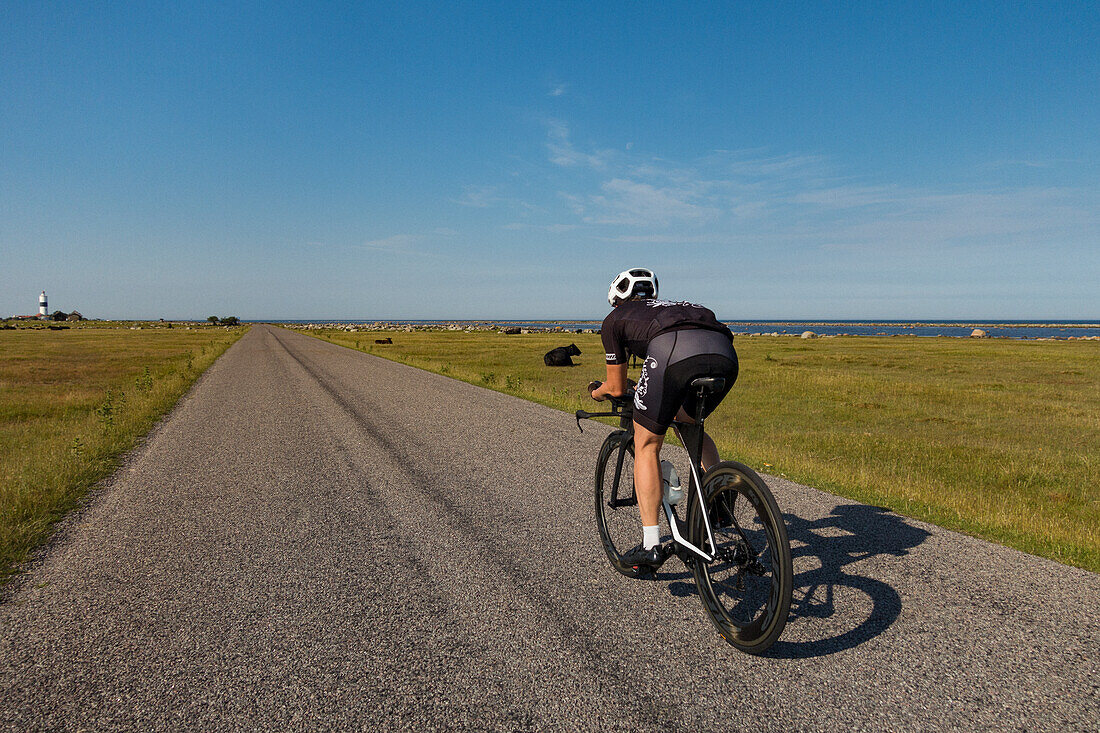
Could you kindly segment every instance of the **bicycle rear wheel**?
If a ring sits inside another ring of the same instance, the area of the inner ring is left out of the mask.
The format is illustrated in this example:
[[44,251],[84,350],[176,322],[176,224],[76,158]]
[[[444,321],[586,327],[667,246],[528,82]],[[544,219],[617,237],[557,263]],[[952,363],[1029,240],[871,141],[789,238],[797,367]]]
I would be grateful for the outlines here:
[[702,510],[697,499],[689,509],[689,530],[694,543],[716,557],[712,563],[695,561],[693,571],[704,608],[724,639],[739,650],[757,655],[769,648],[782,633],[789,615],[793,578],[791,553],[785,524],[774,498],[764,481],[750,468],[735,462],[722,462],[712,467],[703,477],[704,493],[711,522],[715,547],[711,547],[704,524]]
[[639,571],[621,561],[623,554],[637,544],[641,523],[634,487],[634,459],[633,434],[620,430],[609,435],[601,447],[597,462],[595,481],[595,517],[602,545],[612,567],[619,572],[630,577],[638,577]]

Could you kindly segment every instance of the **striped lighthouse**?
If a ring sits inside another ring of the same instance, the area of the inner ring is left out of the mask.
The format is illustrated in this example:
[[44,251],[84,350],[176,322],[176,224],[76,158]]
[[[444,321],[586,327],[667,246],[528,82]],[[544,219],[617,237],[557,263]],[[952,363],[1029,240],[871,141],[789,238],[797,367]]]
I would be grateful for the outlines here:
[[43,290],[40,295],[39,300],[39,310],[38,314],[39,318],[46,319],[48,318],[48,304],[46,292]]

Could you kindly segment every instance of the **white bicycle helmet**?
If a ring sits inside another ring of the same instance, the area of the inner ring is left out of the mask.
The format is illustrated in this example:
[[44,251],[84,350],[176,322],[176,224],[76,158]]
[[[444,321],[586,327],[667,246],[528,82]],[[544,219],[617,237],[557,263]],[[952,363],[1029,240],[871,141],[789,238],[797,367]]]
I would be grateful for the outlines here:
[[608,293],[608,301],[613,307],[632,297],[639,296],[654,298],[658,296],[658,280],[651,270],[644,268],[632,268],[615,276],[611,282]]

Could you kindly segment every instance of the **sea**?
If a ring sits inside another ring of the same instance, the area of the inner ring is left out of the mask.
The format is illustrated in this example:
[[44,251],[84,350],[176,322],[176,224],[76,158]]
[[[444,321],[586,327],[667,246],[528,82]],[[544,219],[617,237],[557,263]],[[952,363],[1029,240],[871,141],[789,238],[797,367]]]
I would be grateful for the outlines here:
[[[872,336],[969,337],[974,329],[983,329],[990,337],[1019,339],[1100,337],[1100,319],[1095,320],[1049,321],[1006,320],[1002,321],[940,320],[918,321],[858,321],[838,320],[724,321],[736,335],[767,334],[798,335],[810,330],[819,336],[841,335]],[[351,325],[381,323],[397,327],[408,326],[452,326],[482,328],[493,326],[513,326],[540,331],[561,329],[568,332],[579,332],[600,327],[601,321],[572,320],[442,320],[333,319],[319,320],[267,321],[287,324],[334,323]]]

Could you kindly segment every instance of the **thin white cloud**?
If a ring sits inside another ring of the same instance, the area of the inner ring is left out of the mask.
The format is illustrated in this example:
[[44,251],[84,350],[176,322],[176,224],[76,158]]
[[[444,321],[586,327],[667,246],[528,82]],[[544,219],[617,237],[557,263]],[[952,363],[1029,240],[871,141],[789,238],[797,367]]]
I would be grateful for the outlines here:
[[741,158],[735,155],[727,163],[728,171],[735,176],[744,177],[750,177],[754,176],[778,178],[791,177],[801,178],[819,174],[821,167],[826,161],[822,156],[792,155],[773,156],[761,158],[755,157]]
[[1065,158],[1024,158],[1022,159],[1004,159],[990,162],[981,167],[991,169],[1018,168],[1018,167],[1034,169],[1052,169],[1061,166],[1079,164],[1080,160]]
[[684,235],[674,233],[670,234],[652,234],[607,236],[595,237],[599,241],[618,243],[641,244],[720,244],[729,242],[727,237],[712,235]]
[[897,251],[927,248],[957,248],[977,245],[1010,248],[1026,243],[1039,249],[1052,242],[1081,241],[1100,232],[1100,202],[1095,194],[1090,198],[1079,191],[1062,188],[1038,188],[952,193],[896,188],[887,195],[868,198],[874,204],[864,211],[852,210],[842,190],[839,195],[844,216],[838,220],[818,225],[820,241],[826,246],[857,250],[879,250],[886,248]]
[[512,222],[501,226],[500,229],[511,231],[542,231],[554,233],[558,233],[577,230],[581,225],[576,224],[537,224],[518,222]]
[[501,193],[501,187],[480,185],[468,185],[463,187],[463,193],[461,197],[448,199],[453,203],[463,206],[479,209],[503,209],[510,210],[513,215],[525,216],[533,212],[538,212],[542,210],[539,206],[535,205],[514,196],[506,196]]
[[[846,173],[838,163],[822,155],[795,153],[781,154],[765,149],[713,150],[690,160],[639,154],[636,147],[618,141],[605,148],[576,145],[567,121],[546,121],[546,149],[553,168],[547,178],[557,192],[557,207],[549,201],[521,221],[501,225],[509,231],[563,231],[570,225],[593,240],[653,246],[691,244],[783,253],[813,250],[848,253],[853,265],[866,256],[896,256],[919,262],[920,252],[1008,253],[1047,247],[1069,251],[1100,241],[1100,187],[1006,187],[1001,180],[986,186],[958,182],[936,186],[910,186],[901,181],[872,181]],[[998,163],[1059,169],[1075,162],[1026,160]],[[523,175],[528,188],[538,169],[534,165]]]
[[567,124],[559,120],[549,120],[548,124],[548,138],[547,147],[551,162],[562,167],[584,166],[599,170],[604,170],[608,166],[610,151],[599,151],[592,153],[583,152],[574,146],[570,139],[570,132]]
[[562,96],[566,94],[568,90],[568,84],[561,83],[553,86],[548,93],[548,96],[554,97],[558,97]]
[[360,247],[367,249],[394,254],[418,256],[432,256],[432,253],[424,250],[424,246],[436,241],[454,236],[458,233],[454,229],[443,227],[437,227],[428,234],[417,234],[405,233],[366,241],[361,243]]
[[907,198],[911,198],[913,194],[904,192],[896,187],[878,186],[835,185],[819,188],[792,192],[788,199],[792,203],[818,206],[837,209],[865,207],[880,205],[895,205]]
[[716,210],[693,202],[696,197],[691,190],[672,187],[661,187],[634,180],[615,178],[601,184],[602,193],[588,197],[582,204],[585,208],[584,221],[597,224],[656,225],[662,226],[678,221],[699,222],[714,217]]
[[382,238],[366,241],[361,244],[362,247],[381,251],[403,253],[409,253],[412,246],[420,242],[425,238],[421,235],[405,234],[400,234]]
[[497,188],[493,186],[485,186],[469,185],[463,187],[463,195],[456,199],[451,199],[453,202],[463,206],[478,208],[487,208],[501,201]]

